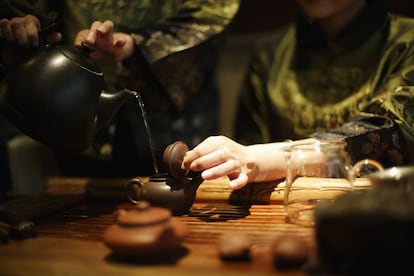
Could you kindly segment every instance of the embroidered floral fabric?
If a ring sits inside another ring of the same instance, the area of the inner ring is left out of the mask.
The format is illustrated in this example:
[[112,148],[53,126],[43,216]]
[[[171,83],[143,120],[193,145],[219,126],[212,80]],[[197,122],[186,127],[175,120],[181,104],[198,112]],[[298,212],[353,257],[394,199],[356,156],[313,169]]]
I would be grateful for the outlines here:
[[[245,85],[242,90],[236,128],[236,139],[244,144],[260,143],[303,138],[315,133],[327,132],[343,126],[353,118],[362,114],[368,114],[372,116],[384,116],[393,121],[393,127],[381,126],[372,133],[365,127],[365,134],[359,138],[367,139],[368,145],[375,146],[375,151],[383,148],[377,146],[386,144],[390,147],[381,154],[372,152],[366,155],[376,155],[383,160],[386,154],[390,159],[387,164],[400,165],[407,162],[404,145],[400,139],[394,140],[402,133],[407,142],[414,143],[414,65],[414,19],[407,18],[386,13],[384,1],[368,1],[368,8],[353,25],[334,40],[327,40],[315,25],[299,17],[298,21],[283,28],[270,37],[263,40],[253,52]],[[370,151],[360,145],[349,140],[356,151]],[[392,154],[392,149],[398,149],[400,154]],[[355,139],[358,133],[347,133]],[[398,129],[402,130],[398,134],[390,132]],[[349,127],[349,131],[357,130]]]

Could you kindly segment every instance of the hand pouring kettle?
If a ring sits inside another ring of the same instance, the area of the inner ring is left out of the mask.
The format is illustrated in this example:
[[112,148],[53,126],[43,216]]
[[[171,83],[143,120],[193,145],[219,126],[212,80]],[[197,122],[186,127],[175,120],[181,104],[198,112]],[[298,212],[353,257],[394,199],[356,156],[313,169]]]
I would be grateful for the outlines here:
[[97,128],[102,127],[108,124],[118,109],[126,100],[135,97],[137,93],[126,89],[116,92],[108,92],[104,90],[104,75],[88,54],[95,49],[84,42],[81,49],[67,45],[44,45],[35,50],[22,63],[11,69],[1,82],[0,87],[0,110],[8,120],[27,135],[47,145],[60,150],[71,151],[81,151],[87,148],[92,142]]

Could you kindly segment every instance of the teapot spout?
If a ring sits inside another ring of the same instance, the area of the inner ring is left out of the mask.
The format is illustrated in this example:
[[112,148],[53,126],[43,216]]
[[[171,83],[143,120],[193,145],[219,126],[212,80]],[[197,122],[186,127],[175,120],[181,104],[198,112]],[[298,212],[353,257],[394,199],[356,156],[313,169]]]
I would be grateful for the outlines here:
[[121,106],[128,100],[137,96],[137,92],[128,89],[124,89],[117,92],[112,92],[102,91],[100,95],[98,107],[97,117],[97,121],[96,126],[99,128],[107,126]]

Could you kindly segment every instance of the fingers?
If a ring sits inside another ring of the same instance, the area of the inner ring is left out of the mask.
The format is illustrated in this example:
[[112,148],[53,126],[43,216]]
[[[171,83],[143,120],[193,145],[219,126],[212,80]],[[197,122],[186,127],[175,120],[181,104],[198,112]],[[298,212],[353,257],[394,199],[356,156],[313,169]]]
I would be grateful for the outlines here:
[[90,54],[90,56],[95,59],[100,59],[104,57],[110,57],[117,61],[120,61],[132,55],[134,50],[134,42],[132,38],[129,34],[118,32],[114,33],[114,24],[111,20],[107,20],[103,22],[99,21],[94,21],[91,25],[90,29],[80,31],[77,35],[74,43],[77,47],[81,47],[81,42],[86,42],[94,46],[96,51]]
[[241,166],[238,161],[234,160],[228,160],[223,163],[204,170],[201,174],[202,178],[206,180],[211,180],[219,178],[224,176],[228,176],[230,180],[229,184],[230,188],[234,190],[239,189],[243,187],[247,184],[249,180],[247,174],[241,171]]
[[114,23],[112,21],[108,20],[105,20],[99,27],[98,25],[97,31],[98,35],[102,35],[111,34],[114,32]]
[[114,37],[114,39],[113,46],[119,48],[120,48],[126,45],[126,40],[121,38],[118,38]]
[[219,152],[223,147],[221,142],[215,138],[209,137],[198,145],[192,150],[188,151],[185,155],[183,160],[182,167],[186,169],[190,169],[194,171],[200,171],[207,168],[211,167],[213,165],[220,163],[220,158],[221,160],[223,154]]
[[182,165],[183,169],[189,169],[193,171],[201,171],[202,178],[206,180],[210,180],[226,176],[230,177],[230,187],[233,189],[239,189],[248,183],[248,176],[245,168],[243,156],[244,147],[239,144],[224,136],[212,136],[202,142],[192,150],[188,151],[185,156]]
[[201,155],[199,151],[197,151],[198,158],[191,163],[189,169],[195,171],[200,171],[220,164],[227,161],[227,156],[225,152],[225,149],[218,149],[214,151],[209,153],[202,154]]
[[110,40],[110,44],[112,45],[112,38],[114,27],[113,21],[107,20],[102,23],[101,21],[94,21],[91,26],[90,29],[85,38],[86,42],[87,42],[91,44],[95,44],[97,41],[97,39],[101,39]]
[[84,41],[86,41],[86,38],[89,32],[89,29],[86,29],[79,31],[77,34],[74,42],[75,46],[80,47],[81,47],[81,43]]
[[15,43],[20,46],[28,48],[29,47],[37,47],[39,42],[38,33],[41,27],[39,20],[35,17],[31,15],[28,15],[23,17],[16,17],[9,20],[5,19],[0,20],[0,33],[3,38],[10,42]]
[[[41,26],[39,21],[36,17],[29,15],[27,20],[25,20],[23,25],[22,32],[22,36],[17,36],[18,43],[20,42],[22,46],[22,44],[30,45],[33,47],[35,47],[39,46],[39,33]],[[22,38],[22,41],[18,41],[20,40],[18,39]]]
[[10,42],[15,42],[15,38],[11,29],[10,20],[6,19],[1,19],[0,22],[0,36]]
[[209,137],[203,141],[192,150],[188,151],[185,155],[182,165],[182,167],[186,169],[199,170],[203,169],[203,159],[208,160],[215,157],[207,157],[208,154],[216,152],[225,147],[225,142],[226,142],[222,136],[212,136],[214,137]]
[[233,159],[229,159],[231,160],[226,160],[213,165],[206,164],[204,169],[203,167],[201,176],[205,179],[208,180],[215,179],[220,177],[234,175],[238,175],[241,171],[241,167],[238,161],[237,161]]
[[234,178],[230,177],[230,180],[229,185],[231,189],[235,190],[239,189],[243,187],[247,184],[249,180],[247,175],[243,173],[239,174]]
[[87,33],[85,39],[85,41],[91,44],[95,44],[97,35],[96,31],[98,27],[102,24],[100,21],[96,21],[92,23],[90,28]]

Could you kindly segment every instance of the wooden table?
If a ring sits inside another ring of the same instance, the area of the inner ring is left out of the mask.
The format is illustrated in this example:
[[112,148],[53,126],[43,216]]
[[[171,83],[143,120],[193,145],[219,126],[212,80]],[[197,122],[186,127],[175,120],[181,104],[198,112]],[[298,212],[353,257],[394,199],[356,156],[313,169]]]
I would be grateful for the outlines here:
[[[102,235],[106,228],[114,223],[114,210],[131,206],[122,197],[124,180],[103,180],[54,178],[50,180],[47,192],[50,196],[61,196],[62,192],[69,193],[69,198],[73,196],[73,203],[69,200],[59,210],[49,214],[38,212],[35,219],[38,234],[36,238],[23,240],[12,240],[7,244],[0,244],[0,275],[173,275],[302,275],[304,271],[280,271],[274,267],[270,252],[270,245],[275,238],[287,234],[296,234],[303,238],[310,246],[313,258],[316,247],[313,228],[285,223],[285,212],[280,200],[282,191],[278,187],[279,183],[254,184],[235,195],[227,188],[226,180],[221,180],[202,183],[197,192],[197,197],[190,213],[175,218],[185,223],[188,227],[189,232],[183,243],[183,249],[179,256],[153,264],[144,264],[120,261],[113,258],[110,251],[101,240]],[[228,231],[235,233],[247,233],[253,243],[251,260],[243,262],[230,262],[220,259],[217,248],[219,236]],[[18,205],[30,214],[31,210],[36,210],[36,204],[26,202],[26,206]],[[230,198],[239,199],[242,204],[229,203]],[[106,187],[109,192],[105,194],[102,187]],[[95,192],[97,187],[101,187],[100,192]]]

